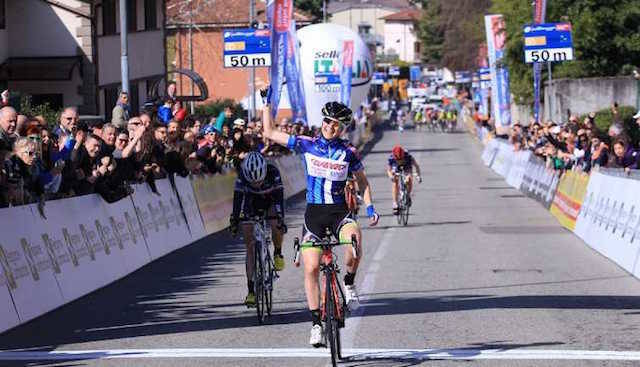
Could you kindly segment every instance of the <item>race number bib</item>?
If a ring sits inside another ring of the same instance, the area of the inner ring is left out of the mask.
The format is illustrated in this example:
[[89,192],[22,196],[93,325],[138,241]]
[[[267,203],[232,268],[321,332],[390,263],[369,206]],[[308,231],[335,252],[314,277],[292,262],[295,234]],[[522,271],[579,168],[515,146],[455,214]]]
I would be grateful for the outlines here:
[[347,179],[349,162],[347,162],[314,156],[310,154],[305,154],[305,158],[308,175],[314,177],[327,179],[331,181],[344,181]]

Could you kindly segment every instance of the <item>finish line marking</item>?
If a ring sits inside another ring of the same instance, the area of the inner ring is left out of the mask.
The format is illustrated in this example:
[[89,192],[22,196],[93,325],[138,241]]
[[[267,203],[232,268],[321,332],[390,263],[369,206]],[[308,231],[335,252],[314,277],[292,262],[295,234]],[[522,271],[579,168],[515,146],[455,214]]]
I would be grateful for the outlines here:
[[[245,349],[233,348],[196,349],[125,349],[103,350],[9,351],[0,351],[0,361],[61,361],[111,359],[167,358],[331,358],[328,349],[290,348],[271,349],[267,348]],[[387,359],[400,360],[597,360],[640,361],[640,351],[598,351],[576,350],[500,349],[373,349],[359,348],[357,349],[346,349],[342,352],[347,361],[367,361]]]

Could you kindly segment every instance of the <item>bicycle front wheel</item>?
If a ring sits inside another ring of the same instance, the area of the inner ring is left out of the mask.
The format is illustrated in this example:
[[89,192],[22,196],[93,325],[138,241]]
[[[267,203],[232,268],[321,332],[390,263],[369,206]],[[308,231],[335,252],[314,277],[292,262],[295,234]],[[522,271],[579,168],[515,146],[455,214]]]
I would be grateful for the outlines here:
[[265,319],[265,314],[264,279],[265,274],[264,272],[264,268],[260,254],[260,249],[261,243],[255,243],[255,258],[254,281],[254,292],[256,299],[256,309],[258,321],[261,325]]
[[273,264],[271,258],[267,258],[265,269],[265,273],[266,279],[264,289],[264,296],[266,312],[269,317],[272,313],[272,301],[273,283],[274,277]]
[[335,301],[333,295],[331,273],[330,273],[325,276],[325,305],[326,311],[325,328],[326,336],[330,349],[332,366],[337,367],[338,359],[337,327],[336,316]]
[[401,215],[402,223],[403,226],[407,226],[408,222],[409,214],[409,207],[408,207],[405,202],[405,206],[404,207]]

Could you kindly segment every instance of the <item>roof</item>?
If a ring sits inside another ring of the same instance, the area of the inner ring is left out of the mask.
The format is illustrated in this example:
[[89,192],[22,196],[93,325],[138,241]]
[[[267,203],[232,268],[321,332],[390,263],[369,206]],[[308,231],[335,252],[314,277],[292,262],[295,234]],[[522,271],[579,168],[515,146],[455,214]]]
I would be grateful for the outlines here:
[[[249,25],[249,0],[166,0],[167,18],[167,24],[170,26],[177,26],[191,24],[190,14],[193,9],[193,21],[196,25],[229,26]],[[255,8],[256,20],[262,22],[266,22],[266,2],[259,0],[255,1]],[[298,23],[307,24],[313,22],[313,17],[298,9],[294,9],[294,18]]]
[[422,14],[421,15],[421,10],[417,9],[408,9],[396,13],[390,14],[386,16],[379,18],[388,21],[416,21],[420,19]]
[[330,1],[327,6],[327,13],[332,14],[354,8],[378,8],[394,10],[400,10],[414,7],[412,3],[408,0],[338,0],[334,1]]

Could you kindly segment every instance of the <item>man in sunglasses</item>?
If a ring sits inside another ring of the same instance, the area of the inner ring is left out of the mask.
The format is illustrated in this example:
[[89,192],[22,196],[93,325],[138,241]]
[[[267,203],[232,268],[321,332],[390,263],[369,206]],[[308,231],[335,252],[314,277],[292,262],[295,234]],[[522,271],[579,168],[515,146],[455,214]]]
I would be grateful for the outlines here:
[[[330,229],[334,235],[342,241],[350,241],[352,234],[356,236],[360,256],[355,258],[349,245],[345,248],[345,264],[347,272],[344,278],[345,290],[345,297],[350,309],[355,309],[358,305],[358,297],[354,282],[357,269],[362,257],[362,235],[358,224],[346,205],[345,190],[348,175],[353,174],[363,192],[363,198],[366,205],[370,226],[376,226],[379,217],[372,203],[371,189],[364,171],[364,167],[356,151],[340,138],[342,131],[352,120],[352,111],[340,102],[328,102],[322,109],[323,120],[320,135],[314,138],[298,135],[292,135],[272,128],[269,100],[270,91],[261,91],[265,99],[263,115],[264,136],[303,155],[307,177],[307,205],[305,213],[303,229],[303,244],[323,238],[326,228]],[[307,247],[302,250],[305,280],[305,292],[312,319],[312,326],[309,343],[315,347],[319,347],[325,344],[321,322],[318,278],[320,265],[321,253],[317,248]]]

